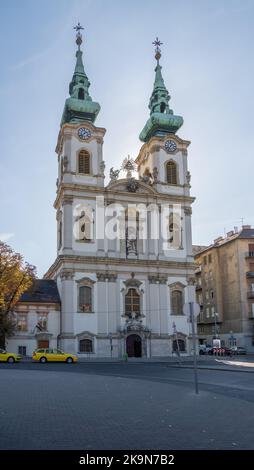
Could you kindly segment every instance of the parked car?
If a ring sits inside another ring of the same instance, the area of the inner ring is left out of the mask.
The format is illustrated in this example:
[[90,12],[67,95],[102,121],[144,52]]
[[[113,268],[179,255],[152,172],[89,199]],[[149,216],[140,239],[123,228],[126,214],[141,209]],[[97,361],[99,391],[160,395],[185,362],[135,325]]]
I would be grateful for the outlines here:
[[205,344],[201,344],[200,346],[199,344],[199,354],[201,355],[210,354],[211,349],[212,351],[212,346],[208,344],[209,345]]
[[246,355],[247,352],[245,348],[243,347],[239,347],[235,346],[231,348],[232,353],[236,355]]
[[77,356],[73,355],[74,354],[66,353],[64,352],[59,349],[38,349],[33,352],[32,360],[40,362],[42,363],[51,362],[65,362],[70,363],[77,362]]
[[0,349],[0,360],[1,362],[5,362],[12,363],[20,361],[22,358],[22,356],[15,353],[8,352],[2,349]]
[[221,347],[223,348],[219,348],[223,350],[223,354],[228,356],[232,356],[233,353],[231,348],[226,346]]

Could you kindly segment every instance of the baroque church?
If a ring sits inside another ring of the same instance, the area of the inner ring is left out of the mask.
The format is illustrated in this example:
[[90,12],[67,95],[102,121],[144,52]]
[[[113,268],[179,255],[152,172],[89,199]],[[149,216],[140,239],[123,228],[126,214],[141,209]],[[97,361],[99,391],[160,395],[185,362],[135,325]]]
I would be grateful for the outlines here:
[[184,303],[195,300],[194,267],[192,248],[191,217],[194,198],[190,196],[190,175],[187,162],[189,141],[178,138],[177,132],[183,123],[183,118],[174,114],[169,105],[170,97],[162,76],[160,40],[155,40],[155,80],[149,104],[150,116],[139,136],[142,145],[136,159],[126,158],[119,169],[110,168],[108,185],[105,172],[107,163],[103,158],[103,145],[106,129],[95,125],[101,105],[92,99],[89,91],[90,83],[84,69],[81,46],[82,42],[81,25],[76,26],[76,65],[69,87],[69,96],[65,101],[56,148],[58,163],[58,174],[55,204],[57,227],[57,258],[43,278],[35,281],[33,287],[22,296],[16,308],[17,322],[17,332],[8,342],[8,348],[28,356],[37,348],[59,348],[67,352],[75,353],[80,357],[107,357],[120,358],[127,353],[129,357],[150,357],[168,356],[177,351],[190,355],[192,347],[191,327],[188,316],[183,312]]

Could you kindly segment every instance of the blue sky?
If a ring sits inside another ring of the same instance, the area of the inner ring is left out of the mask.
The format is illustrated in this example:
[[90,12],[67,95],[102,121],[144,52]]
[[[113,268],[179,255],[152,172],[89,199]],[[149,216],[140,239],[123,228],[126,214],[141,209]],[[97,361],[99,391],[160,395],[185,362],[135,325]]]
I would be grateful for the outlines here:
[[136,156],[141,145],[138,136],[148,117],[148,104],[153,85],[155,61],[152,43],[157,35],[163,41],[161,62],[164,79],[171,96],[170,104],[175,113],[184,116],[184,124],[178,135],[192,142],[189,148],[189,166],[192,176],[192,195],[197,198],[193,206],[193,242],[197,244],[209,244],[213,239],[236,226],[240,226],[242,216],[245,224],[254,224],[253,199],[253,171],[254,49],[253,44],[254,0],[121,0],[13,0],[0,3],[1,18],[0,43],[1,62],[0,87],[1,110],[0,117],[0,151],[1,173],[0,196],[0,232],[14,249],[24,254],[26,260],[37,265],[39,276],[45,272],[56,256],[56,224],[53,203],[55,197],[57,170],[57,158],[54,152],[64,103],[75,64],[75,38],[73,27],[79,20],[84,27],[84,60],[86,72],[91,82],[90,92],[94,100],[99,101],[101,108],[96,124],[107,128],[104,146],[104,157],[107,173],[111,166],[118,167],[127,155]]

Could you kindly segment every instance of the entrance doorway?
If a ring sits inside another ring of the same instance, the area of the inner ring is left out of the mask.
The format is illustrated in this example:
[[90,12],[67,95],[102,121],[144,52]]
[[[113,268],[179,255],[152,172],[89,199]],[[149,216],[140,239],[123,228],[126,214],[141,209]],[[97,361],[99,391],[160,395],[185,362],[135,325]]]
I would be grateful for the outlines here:
[[135,334],[131,334],[133,335],[129,335],[126,339],[126,351],[128,355],[128,357],[142,357],[142,341],[140,336]]
[[38,343],[38,349],[48,349],[49,347],[49,341],[47,340],[39,340]]

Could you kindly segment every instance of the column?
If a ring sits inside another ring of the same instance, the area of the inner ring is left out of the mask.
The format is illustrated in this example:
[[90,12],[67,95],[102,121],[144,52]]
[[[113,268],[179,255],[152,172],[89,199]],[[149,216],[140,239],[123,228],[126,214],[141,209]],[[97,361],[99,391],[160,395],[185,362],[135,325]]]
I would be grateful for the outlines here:
[[74,331],[74,272],[70,270],[63,269],[60,274],[62,284],[61,293],[61,331],[60,335],[61,341],[61,347],[67,352],[76,352],[75,338]]
[[67,200],[63,200],[62,207],[63,205],[63,228],[62,226],[63,234],[63,251],[67,251],[72,250],[73,227],[73,219],[72,204],[72,200],[66,199]]

